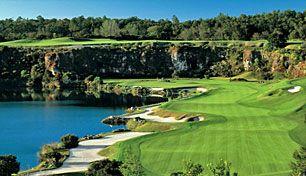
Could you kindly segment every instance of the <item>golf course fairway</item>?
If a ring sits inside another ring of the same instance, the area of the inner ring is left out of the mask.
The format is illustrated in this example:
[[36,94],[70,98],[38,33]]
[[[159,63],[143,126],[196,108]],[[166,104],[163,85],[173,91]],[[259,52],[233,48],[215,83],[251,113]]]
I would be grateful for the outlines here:
[[[145,169],[146,175],[168,175],[182,170],[184,160],[190,160],[195,163],[201,163],[205,168],[204,175],[209,175],[207,164],[217,161],[222,158],[232,163],[231,168],[232,172],[237,171],[239,175],[288,175],[291,171],[290,164],[294,150],[298,149],[300,145],[306,146],[305,102],[306,100],[306,79],[274,81],[265,83],[229,81],[228,79],[214,78],[206,80],[188,80],[191,84],[208,88],[209,91],[203,94],[184,99],[172,100],[166,103],[162,104],[160,108],[169,111],[187,113],[196,113],[204,115],[205,119],[203,122],[184,123],[181,128],[170,131],[157,133],[116,144],[113,149],[114,153],[113,158],[123,160],[129,154],[137,157]],[[159,83],[160,87],[168,87],[172,84],[176,87],[180,85],[180,81],[184,82],[184,86],[188,86],[186,80],[171,80],[171,82],[165,83]],[[133,85],[157,85],[156,81],[140,81],[132,80]],[[289,92],[287,90],[295,86],[302,86],[301,91],[294,93]]]

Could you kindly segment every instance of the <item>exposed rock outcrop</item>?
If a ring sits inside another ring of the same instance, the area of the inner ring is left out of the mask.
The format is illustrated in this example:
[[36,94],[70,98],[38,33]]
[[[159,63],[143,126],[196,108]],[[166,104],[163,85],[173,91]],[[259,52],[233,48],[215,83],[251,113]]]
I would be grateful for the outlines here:
[[[251,48],[239,47],[214,46],[207,44],[185,44],[175,45],[168,43],[156,43],[150,44],[140,43],[138,44],[106,45],[102,46],[57,47],[53,48],[22,48],[0,47],[0,82],[3,86],[14,87],[18,86],[23,87],[28,86],[37,87],[41,86],[49,89],[59,88],[63,86],[69,86],[70,82],[78,81],[82,82],[85,78],[91,75],[101,77],[101,79],[108,78],[151,78],[174,77],[203,77],[212,73],[213,69],[219,68],[215,72],[213,76],[233,76],[244,71],[260,71],[266,73],[280,73],[287,77],[296,77],[305,76],[305,71],[304,67],[306,54],[304,50],[284,50],[271,51],[258,47]],[[211,67],[220,63],[218,67]],[[224,74],[221,72],[229,72]]]

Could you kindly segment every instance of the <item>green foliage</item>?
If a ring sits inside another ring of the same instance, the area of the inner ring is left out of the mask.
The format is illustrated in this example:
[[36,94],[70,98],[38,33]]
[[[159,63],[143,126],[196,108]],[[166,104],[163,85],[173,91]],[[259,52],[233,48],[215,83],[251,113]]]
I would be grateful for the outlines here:
[[271,46],[274,47],[284,47],[287,40],[287,39],[283,32],[279,29],[275,29],[268,37],[268,41]]
[[120,30],[118,25],[116,21],[114,20],[105,20],[102,25],[100,31],[101,35],[107,37],[119,37],[120,35]]
[[64,84],[68,84],[72,82],[71,78],[72,74],[71,72],[64,72],[62,76],[62,81]]
[[172,173],[171,176],[196,176],[201,175],[204,171],[204,167],[200,164],[195,164],[190,160],[184,162],[184,172],[180,172]]
[[76,136],[71,134],[66,134],[68,135],[63,135],[65,136],[61,137],[61,142],[66,149],[69,149],[77,147],[79,142],[78,139],[80,139]]
[[119,168],[122,164],[121,162],[113,160],[105,159],[106,160],[96,161],[92,163],[91,163],[88,169],[85,173],[86,176],[122,176],[121,172],[119,169]]
[[58,167],[62,164],[61,163],[60,161],[63,156],[62,155],[60,152],[60,146],[59,148],[58,144],[45,144],[41,149],[39,153],[39,158],[40,162],[44,162],[46,168],[51,168]]
[[123,175],[124,176],[140,176],[144,174],[144,169],[139,160],[137,157],[129,153],[127,154],[126,152],[125,157],[125,159],[122,165],[120,166],[120,170]]
[[296,160],[291,163],[292,172],[291,175],[294,176],[302,176],[306,175],[306,147],[301,146],[300,149],[296,150],[293,155],[294,160]]
[[20,73],[21,78],[26,78],[27,80],[30,76],[30,75],[29,71],[25,70],[22,70]]
[[214,176],[230,176],[230,169],[231,163],[226,161],[222,159],[221,159],[215,164],[212,163],[208,164],[209,171],[210,170],[213,175]]
[[233,75],[232,70],[232,66],[225,60],[221,60],[223,61],[218,62],[214,65],[211,67],[212,75],[214,76],[218,76],[229,77]]
[[15,156],[11,155],[3,155],[5,156],[0,156],[0,175],[3,176],[12,176],[10,175],[15,174],[19,172],[20,168],[20,164],[21,163],[17,162],[17,158]]
[[276,11],[269,13],[251,16],[243,15],[237,17],[233,17],[222,14],[214,18],[208,19],[202,19],[180,22],[178,18],[174,15],[171,21],[167,19],[162,19],[158,21],[154,21],[149,19],[141,19],[134,17],[123,19],[112,19],[104,17],[87,17],[81,16],[70,19],[44,19],[41,15],[34,19],[17,18],[16,20],[8,19],[0,20],[0,41],[6,41],[25,38],[40,39],[63,37],[87,38],[90,37],[109,37],[123,39],[135,38],[140,39],[159,39],[164,40],[168,39],[217,40],[236,40],[267,39],[268,35],[273,33],[276,28],[284,34],[285,38],[305,39],[306,35],[305,28],[301,22],[305,20],[305,13],[287,10],[288,11]]

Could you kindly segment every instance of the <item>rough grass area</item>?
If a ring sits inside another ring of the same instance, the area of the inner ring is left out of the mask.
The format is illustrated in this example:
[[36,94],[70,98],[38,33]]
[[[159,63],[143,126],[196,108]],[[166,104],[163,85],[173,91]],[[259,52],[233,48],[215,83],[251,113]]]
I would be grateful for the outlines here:
[[193,117],[197,116],[201,117],[205,117],[204,116],[203,114],[195,113],[188,113],[178,112],[170,111],[165,109],[159,108],[155,109],[154,109],[152,113],[149,115],[159,116],[164,118],[173,117],[177,120],[187,119]]
[[[306,137],[306,127],[304,122],[306,111],[305,107],[306,87],[306,78],[291,81],[287,80],[264,83],[248,82],[231,82],[223,79],[201,80],[172,80],[176,83],[161,83],[153,80],[145,82],[135,80],[123,82],[126,84],[130,84],[146,86],[171,87],[182,85],[186,86],[191,85],[200,85],[203,87],[210,87],[210,92],[191,98],[171,101],[162,105],[161,108],[167,111],[178,113],[198,113],[205,114],[206,120],[202,122],[186,124],[175,130],[158,133],[134,139],[116,144],[113,150],[115,153],[112,157],[117,159],[124,160],[125,153],[131,153],[138,156],[148,175],[168,175],[173,172],[181,170],[182,165],[182,161],[189,159],[197,163],[201,163],[205,166],[211,162],[215,162],[222,158],[232,162],[232,171],[239,171],[239,175],[288,175],[290,171],[290,165],[293,151],[298,148],[298,145],[305,145]],[[302,91],[293,94],[288,92],[287,89],[297,85],[302,86]]]

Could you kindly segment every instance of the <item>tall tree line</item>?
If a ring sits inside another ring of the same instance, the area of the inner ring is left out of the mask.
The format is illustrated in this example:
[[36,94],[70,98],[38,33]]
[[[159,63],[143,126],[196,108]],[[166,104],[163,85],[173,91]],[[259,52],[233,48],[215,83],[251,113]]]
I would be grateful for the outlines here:
[[166,40],[170,39],[187,40],[250,40],[267,39],[273,33],[281,33],[287,39],[301,39],[306,40],[306,11],[302,12],[288,10],[286,11],[275,11],[268,13],[253,15],[242,15],[235,17],[221,14],[214,18],[208,19],[189,20],[181,22],[175,15],[171,20],[163,19],[156,21],[148,19],[141,19],[134,17],[123,19],[112,19],[105,17],[86,17],[82,16],[69,19],[46,19],[39,15],[36,19],[25,19],[19,16],[16,20],[10,19],[0,20],[0,41],[5,41],[28,38],[39,39],[62,37],[89,38],[98,38],[135,39],[159,39]]

